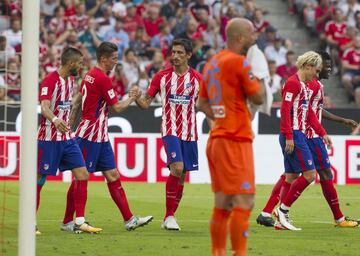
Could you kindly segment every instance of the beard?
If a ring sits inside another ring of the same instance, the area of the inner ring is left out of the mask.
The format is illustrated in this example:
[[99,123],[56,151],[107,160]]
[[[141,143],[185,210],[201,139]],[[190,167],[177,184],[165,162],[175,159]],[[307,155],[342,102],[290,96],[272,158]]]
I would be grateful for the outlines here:
[[75,68],[74,68],[70,70],[70,75],[73,76],[77,76],[78,74],[78,70]]

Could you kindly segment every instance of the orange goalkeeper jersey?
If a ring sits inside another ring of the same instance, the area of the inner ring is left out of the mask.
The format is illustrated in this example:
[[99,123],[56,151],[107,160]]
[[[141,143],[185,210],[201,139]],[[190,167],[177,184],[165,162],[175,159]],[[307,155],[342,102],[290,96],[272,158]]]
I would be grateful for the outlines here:
[[247,105],[246,98],[256,93],[260,90],[260,85],[251,72],[251,67],[249,62],[245,57],[228,50],[222,50],[217,54],[205,65],[203,73],[203,79],[201,84],[199,96],[208,99],[215,116],[214,126],[210,133],[210,137],[226,137],[230,139],[241,141],[252,141],[251,117]]

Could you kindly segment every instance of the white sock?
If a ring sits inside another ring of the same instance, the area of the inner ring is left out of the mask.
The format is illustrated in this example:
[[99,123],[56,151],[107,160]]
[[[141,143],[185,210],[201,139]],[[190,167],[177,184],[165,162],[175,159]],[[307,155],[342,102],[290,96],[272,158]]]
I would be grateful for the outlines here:
[[75,223],[76,225],[80,225],[84,223],[85,222],[85,218],[83,217],[76,217]]
[[344,215],[342,218],[341,216],[341,218],[336,220],[337,223],[340,223],[344,221],[345,219]]
[[261,215],[264,217],[271,217],[273,216],[269,213],[265,212],[261,212]]
[[280,207],[281,209],[289,211],[287,210],[290,210],[290,207],[286,206],[282,203]]

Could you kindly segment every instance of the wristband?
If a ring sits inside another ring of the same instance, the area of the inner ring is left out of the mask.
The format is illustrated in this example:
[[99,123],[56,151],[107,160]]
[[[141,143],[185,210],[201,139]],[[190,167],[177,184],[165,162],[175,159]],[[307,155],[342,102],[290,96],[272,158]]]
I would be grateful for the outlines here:
[[57,119],[58,121],[58,117],[56,116],[54,116],[51,121],[53,124]]

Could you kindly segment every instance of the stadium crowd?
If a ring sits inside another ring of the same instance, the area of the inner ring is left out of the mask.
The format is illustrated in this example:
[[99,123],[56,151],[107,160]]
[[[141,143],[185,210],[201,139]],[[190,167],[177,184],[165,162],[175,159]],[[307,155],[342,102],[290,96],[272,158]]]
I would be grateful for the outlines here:
[[298,14],[305,25],[314,36],[318,36],[320,45],[319,48],[326,50],[330,53],[334,64],[334,73],[338,75],[341,81],[341,84],[349,97],[349,101],[355,101],[358,107],[360,107],[360,37],[359,33],[360,25],[360,4],[358,0],[288,0],[288,11],[292,14]]
[[[244,17],[252,21],[258,34],[257,45],[264,52],[268,62],[270,76],[267,82],[274,96],[274,105],[279,105],[281,84],[298,70],[295,65],[296,56],[292,48],[292,42],[280,36],[276,28],[264,18],[268,11],[257,5],[256,0],[198,0],[194,1],[166,0],[139,0],[135,1],[123,0],[41,0],[40,41],[40,80],[59,65],[59,57],[61,50],[69,46],[73,46],[81,50],[86,58],[82,72],[84,74],[95,64],[95,49],[103,41],[115,42],[119,48],[118,54],[120,60],[112,75],[114,88],[120,96],[124,96],[135,83],[145,92],[153,76],[157,71],[170,65],[168,58],[168,47],[174,38],[184,38],[191,39],[194,45],[194,51],[189,65],[201,72],[206,61],[225,46],[225,26],[232,17]],[[356,37],[360,22],[360,6],[356,0],[289,0],[289,13],[297,13],[303,18],[305,25],[319,36],[320,47],[326,48],[331,52],[335,66],[335,72],[342,76],[342,83],[350,98],[360,106],[360,56],[355,49],[360,48],[360,37]],[[21,29],[21,0],[0,1],[0,70],[0,100],[19,101],[21,93],[20,79]],[[330,98],[325,97],[325,107],[333,107]]]
[[[40,43],[40,80],[59,65],[59,57],[61,50],[69,46],[73,46],[81,50],[86,58],[82,72],[84,75],[95,63],[95,49],[103,41],[115,42],[119,48],[118,55],[120,60],[114,71],[112,76],[114,88],[120,96],[124,96],[135,83],[145,91],[154,74],[159,70],[170,65],[168,58],[168,47],[174,38],[186,38],[192,40],[194,47],[193,55],[190,61],[191,66],[201,72],[206,61],[224,47],[226,39],[225,34],[225,26],[232,17],[245,17],[254,23],[258,37],[257,43],[259,47],[265,54],[269,62],[270,74],[268,81],[276,100],[280,101],[279,92],[282,82],[290,75],[296,72],[295,61],[295,55],[291,48],[293,43],[280,37],[275,29],[264,17],[266,11],[258,6],[255,0],[225,0],[221,1],[207,0],[186,1],[170,0],[145,1],[113,0],[90,0],[86,1],[74,0],[41,0]],[[0,10],[1,14],[0,25],[1,32],[0,41],[0,68],[2,72],[0,79],[1,92],[0,100],[20,101],[21,91],[20,81],[21,27],[21,0],[1,1]]]

